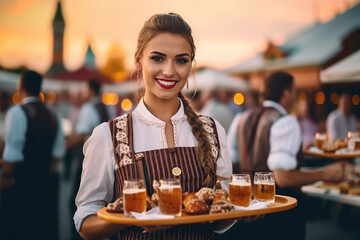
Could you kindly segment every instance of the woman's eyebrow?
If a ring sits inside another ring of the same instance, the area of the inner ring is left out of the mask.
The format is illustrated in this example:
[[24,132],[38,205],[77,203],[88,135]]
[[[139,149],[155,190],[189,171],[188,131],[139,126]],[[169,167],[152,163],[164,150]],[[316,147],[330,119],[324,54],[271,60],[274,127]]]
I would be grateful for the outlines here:
[[156,54],[164,56],[165,56],[167,55],[161,52],[156,51],[152,51],[152,52],[149,53],[152,54]]
[[[157,54],[162,56],[166,56],[167,55],[161,52],[156,51],[152,51],[152,52],[149,53],[152,54]],[[177,54],[176,57],[179,57],[186,56],[190,57],[191,56],[187,53],[180,53],[182,54]]]

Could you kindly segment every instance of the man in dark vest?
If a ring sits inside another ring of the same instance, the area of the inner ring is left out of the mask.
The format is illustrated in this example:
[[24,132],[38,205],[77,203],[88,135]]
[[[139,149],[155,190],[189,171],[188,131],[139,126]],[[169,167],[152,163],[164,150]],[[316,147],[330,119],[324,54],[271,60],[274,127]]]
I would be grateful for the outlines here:
[[[68,137],[66,145],[67,145],[67,149],[84,144],[91,134],[94,128],[103,122],[106,122],[115,116],[115,110],[106,105],[102,102],[101,95],[101,85],[99,81],[95,79],[90,79],[88,82],[84,83],[81,94],[84,103],[80,109],[78,121],[75,127],[75,134],[69,137]],[[82,162],[80,162],[77,167],[74,182],[73,192],[70,198],[71,216],[75,213],[76,210],[75,199],[80,183],[82,168]],[[81,239],[76,230],[74,226],[72,226],[72,240]],[[84,158],[82,156],[81,160]]]
[[64,138],[60,118],[50,107],[43,103],[39,97],[42,83],[42,76],[34,71],[25,70],[21,75],[18,87],[18,92],[22,100],[21,104],[13,106],[7,113],[5,123],[5,148],[3,154],[2,176],[1,177],[0,187],[2,196],[2,234],[1,239],[11,240],[24,239],[38,239],[40,240],[57,239],[57,202],[56,183],[54,179],[56,163],[64,154],[65,148]]
[[303,196],[300,190],[301,186],[313,183],[320,180],[341,180],[344,176],[344,163],[340,162],[312,171],[301,171],[302,154],[301,149],[302,140],[300,128],[296,118],[289,114],[297,97],[293,76],[285,72],[276,72],[269,75],[265,80],[264,101],[261,107],[249,110],[242,115],[238,127],[238,148],[240,159],[240,164],[241,172],[248,173],[253,177],[254,173],[258,171],[273,171],[276,184],[276,194],[292,196],[298,200],[298,206],[292,210],[274,214],[268,214],[262,219],[248,223],[239,221],[230,234],[236,233],[242,239],[264,239],[268,238],[285,239],[305,239],[305,222]]

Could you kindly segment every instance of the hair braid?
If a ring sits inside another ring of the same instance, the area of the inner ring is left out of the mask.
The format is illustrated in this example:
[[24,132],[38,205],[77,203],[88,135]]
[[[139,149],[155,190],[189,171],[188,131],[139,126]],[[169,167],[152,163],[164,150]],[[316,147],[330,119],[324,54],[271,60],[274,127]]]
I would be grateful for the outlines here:
[[203,123],[198,116],[193,110],[185,96],[180,92],[178,95],[182,101],[184,106],[185,114],[187,115],[187,119],[192,129],[192,132],[198,142],[197,150],[198,152],[200,163],[204,171],[205,171],[206,177],[203,183],[203,187],[207,186],[207,187],[211,186],[211,174],[215,174],[215,165],[213,160],[212,153],[211,145],[209,141],[207,133],[203,127]]

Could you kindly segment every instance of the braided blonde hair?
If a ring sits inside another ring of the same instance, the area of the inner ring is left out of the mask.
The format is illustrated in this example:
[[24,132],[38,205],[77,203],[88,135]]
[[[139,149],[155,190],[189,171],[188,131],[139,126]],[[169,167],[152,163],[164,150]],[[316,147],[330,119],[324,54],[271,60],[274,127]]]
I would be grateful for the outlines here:
[[198,115],[193,110],[185,96],[181,92],[177,95],[183,102],[185,114],[187,115],[187,119],[192,129],[192,132],[198,142],[198,146],[197,147],[200,163],[204,171],[205,171],[206,177],[203,183],[203,187],[207,187],[211,186],[211,174],[215,175],[215,165],[213,160],[212,153],[211,145],[209,141],[207,133],[203,127],[203,124]]
[[[169,13],[167,14],[158,14],[154,15],[144,23],[144,25],[139,34],[137,44],[136,55],[141,56],[143,50],[148,42],[158,34],[166,32],[178,34],[185,38],[189,42],[191,49],[191,61],[194,61],[196,47],[192,35],[192,31],[190,27],[180,15],[173,13]],[[207,133],[203,127],[203,124],[198,115],[193,110],[188,101],[181,92],[177,96],[182,100],[187,118],[193,133],[198,143],[197,149],[200,163],[206,175],[205,179],[202,185],[210,187],[212,186],[211,177],[213,173],[215,176],[215,166],[212,155],[211,145],[209,141]]]

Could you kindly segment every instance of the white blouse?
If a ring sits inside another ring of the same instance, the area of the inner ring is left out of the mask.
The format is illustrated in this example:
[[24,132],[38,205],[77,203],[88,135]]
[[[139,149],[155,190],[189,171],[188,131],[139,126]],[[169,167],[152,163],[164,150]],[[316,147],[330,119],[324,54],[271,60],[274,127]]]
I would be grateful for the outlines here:
[[[81,225],[84,219],[88,216],[93,214],[113,200],[114,194],[114,187],[115,177],[114,172],[117,168],[114,156],[111,134],[108,123],[103,123],[95,128],[91,136],[84,144],[83,151],[85,157],[83,163],[83,169],[80,186],[75,201],[77,208],[74,219],[76,229],[80,231]],[[154,116],[150,113],[141,98],[141,100],[134,111],[132,119],[133,123],[134,147],[134,152],[140,152],[167,148],[167,143],[165,133],[165,123]],[[184,112],[184,108],[181,100],[179,99],[180,103],[180,107],[178,111],[171,119],[173,124],[175,143],[175,147],[193,147],[197,146],[197,141],[192,132],[186,116]],[[226,134],[224,128],[215,120],[218,135],[220,144],[220,154],[217,163],[216,174],[229,179],[233,171],[226,139]],[[223,188],[228,190],[228,181],[221,182]]]
[[271,126],[270,133],[270,152],[268,157],[267,162],[268,167],[271,171],[279,169],[287,170],[291,170],[295,169],[297,165],[297,161],[296,156],[301,146],[302,141],[301,130],[299,124],[297,120],[294,116],[288,114],[284,108],[279,104],[275,102],[266,100],[263,104],[264,107],[272,107],[274,108],[284,115],[284,116],[279,119]]

